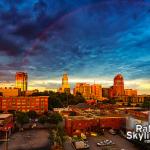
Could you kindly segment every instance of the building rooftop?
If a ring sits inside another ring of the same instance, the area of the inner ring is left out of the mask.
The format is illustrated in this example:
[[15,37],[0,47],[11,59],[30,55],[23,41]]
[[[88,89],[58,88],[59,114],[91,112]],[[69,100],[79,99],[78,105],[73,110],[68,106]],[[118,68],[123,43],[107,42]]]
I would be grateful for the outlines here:
[[8,117],[13,116],[12,114],[0,114],[0,120],[4,119]]
[[0,97],[9,98],[32,98],[35,97],[33,98],[37,97],[35,98],[44,97],[50,97],[48,96],[0,96]]
[[108,118],[124,118],[127,116],[121,115],[115,115],[101,116],[96,116],[93,115],[89,116],[71,116],[67,117],[67,119],[72,120],[76,119],[77,120],[90,120],[95,119]]

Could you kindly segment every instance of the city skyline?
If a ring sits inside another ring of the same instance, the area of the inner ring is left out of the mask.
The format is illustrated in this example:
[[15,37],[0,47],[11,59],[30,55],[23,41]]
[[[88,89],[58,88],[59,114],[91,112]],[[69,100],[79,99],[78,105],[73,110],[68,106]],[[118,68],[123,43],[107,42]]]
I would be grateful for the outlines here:
[[[62,86],[62,81],[63,77],[57,80],[43,80],[43,81],[41,84],[41,80],[35,82],[39,82],[40,85],[42,85],[42,89],[41,87],[36,87],[38,86],[34,87],[34,85],[32,88],[32,83],[29,83],[31,82],[29,81],[33,82],[34,80],[31,81],[30,79],[28,82],[28,80],[26,81],[27,83],[28,90],[33,90],[37,89],[41,91],[58,89],[56,90],[59,91]],[[119,75],[123,76],[121,74],[117,74],[112,80],[100,80],[96,79],[98,80],[82,79],[71,79],[70,81],[69,76],[68,79],[67,79],[70,86],[71,84],[70,89],[72,94],[73,92],[73,90],[76,84],[79,83],[94,84],[92,85],[96,84],[100,84],[102,87],[103,88],[111,88],[113,86],[114,82],[114,78]],[[133,89],[137,90],[138,94],[138,95],[149,94],[148,92],[142,93],[141,92],[138,88],[134,88],[134,86],[131,86],[135,84],[133,81],[128,81],[124,80],[125,89]],[[8,82],[2,83],[1,81],[1,85],[0,87],[17,87],[16,85],[16,81],[15,79],[13,83],[6,83]],[[28,73],[22,72],[16,72],[16,74],[15,75],[19,73],[27,74],[28,77]],[[68,76],[68,74],[66,72],[65,74]],[[136,85],[139,85],[137,84],[138,82],[136,81]],[[63,75],[64,77],[64,74]],[[54,86],[55,85],[57,86]]]
[[61,75],[66,71],[69,75],[69,81],[72,87],[76,82],[99,83],[106,87],[113,85],[113,77],[120,72],[125,78],[125,87],[130,88],[137,89],[140,94],[150,94],[150,50],[149,52],[150,45],[149,41],[150,33],[150,20],[149,11],[150,3],[145,0],[119,2],[116,0],[111,1],[97,0],[85,0],[81,2],[66,0],[63,1],[59,0],[57,1],[53,0],[49,1],[43,0],[36,1],[30,0],[25,0],[13,2],[1,0],[0,5],[0,23],[1,27],[0,46],[0,81],[1,86],[10,86],[15,83],[14,75],[18,71],[28,72],[29,76],[29,89],[33,89],[37,88],[43,90],[47,88],[59,87],[61,83]]

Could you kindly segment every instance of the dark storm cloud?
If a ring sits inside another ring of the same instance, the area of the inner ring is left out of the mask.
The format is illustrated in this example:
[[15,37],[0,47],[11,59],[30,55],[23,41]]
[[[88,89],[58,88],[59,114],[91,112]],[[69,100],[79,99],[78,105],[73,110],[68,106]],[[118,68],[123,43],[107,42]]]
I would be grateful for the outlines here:
[[25,23],[21,25],[20,24],[14,33],[15,34],[26,38],[27,39],[34,39],[38,36],[40,32],[39,33],[39,28],[37,24],[36,23],[28,22],[26,23]]
[[[47,30],[58,20],[65,15],[70,11],[73,11],[74,7],[74,5],[71,6],[66,3],[67,2],[59,1],[55,3],[57,4],[50,2],[50,4],[54,4],[54,8],[53,9],[50,5],[51,8],[49,10],[49,3],[47,3],[46,1],[40,0],[33,4],[32,11],[32,15],[37,19],[33,20],[35,21],[31,20],[33,22],[27,21],[28,22],[23,22],[23,24],[20,24],[17,29],[14,33],[18,35],[20,35],[26,38],[31,38],[33,39],[38,38],[42,38],[42,36],[40,36],[42,33],[42,31],[45,31],[47,27]],[[55,11],[55,14],[53,14],[53,11]],[[20,16],[23,18],[25,17]],[[60,28],[60,27],[61,26],[57,27]],[[10,16],[7,18],[8,19]]]
[[0,38],[0,52],[2,52],[8,55],[9,56],[17,56],[21,54],[22,53],[22,49],[20,45],[8,39],[1,37]]

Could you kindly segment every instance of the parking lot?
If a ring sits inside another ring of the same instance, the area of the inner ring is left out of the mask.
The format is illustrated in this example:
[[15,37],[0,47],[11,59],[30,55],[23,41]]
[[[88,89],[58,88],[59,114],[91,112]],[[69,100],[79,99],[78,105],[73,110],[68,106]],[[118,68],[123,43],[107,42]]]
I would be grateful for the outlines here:
[[18,132],[12,135],[11,136],[8,141],[9,142],[4,142],[0,143],[0,150],[34,150],[42,148],[40,149],[44,150],[42,149],[46,150],[50,149],[48,148],[49,144],[48,138],[49,134],[47,130],[42,129],[40,130],[31,130],[22,132]]
[[[138,150],[138,148],[136,147],[131,143],[130,142],[119,135],[111,135],[110,133],[106,132],[105,133],[105,134],[101,136],[91,136],[87,138],[88,142],[88,143],[90,146],[90,150]],[[110,140],[114,143],[113,145],[101,146],[97,146],[97,143],[105,140]],[[65,145],[65,150],[72,150],[70,149],[74,150],[73,149],[71,146],[71,142],[68,141]]]
[[[105,133],[103,136],[91,137],[88,138],[88,142],[90,146],[90,149],[93,150],[107,149],[108,150],[122,150],[120,149],[129,150],[138,150],[138,148],[136,147],[131,143],[125,139],[118,135],[111,135],[110,133],[106,132]],[[97,146],[96,142],[97,143],[101,141],[103,141],[104,140],[110,140],[114,143],[115,143],[114,145],[102,146]]]

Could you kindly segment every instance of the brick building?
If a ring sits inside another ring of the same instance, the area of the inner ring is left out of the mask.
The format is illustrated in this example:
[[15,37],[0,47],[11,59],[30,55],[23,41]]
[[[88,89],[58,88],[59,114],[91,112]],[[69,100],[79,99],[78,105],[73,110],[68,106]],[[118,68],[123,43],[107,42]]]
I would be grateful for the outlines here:
[[99,84],[95,84],[91,85],[91,98],[94,99],[101,100],[102,98],[102,86]]
[[101,100],[102,98],[102,86],[99,84],[95,84],[91,85],[87,83],[76,83],[75,87],[73,91],[73,92],[75,96],[77,92],[81,93],[85,98],[86,99],[90,99]]
[[114,80],[113,91],[113,95],[114,97],[119,96],[124,96],[124,79],[122,75],[120,74],[119,74],[115,76]]
[[100,117],[102,116],[98,117],[92,117],[92,118],[81,116],[69,116],[71,117],[66,117],[65,124],[65,128],[68,134],[69,135],[73,135],[75,134],[77,130],[84,133],[88,132],[93,131],[93,129],[97,127],[104,128],[109,128],[118,129],[125,128],[126,122],[126,118],[124,117],[110,117],[106,116]]
[[132,106],[133,104],[133,106],[137,104],[141,104],[145,101],[150,101],[150,95],[138,95],[136,96],[127,96],[117,97],[115,98],[118,104],[120,103],[121,105],[122,103],[127,104],[130,100],[131,104]]
[[38,113],[42,113],[46,111],[48,111],[48,96],[37,96],[35,97],[0,97],[0,110],[8,112],[6,111],[11,110],[13,110],[26,112],[32,110],[36,111]]
[[137,96],[137,90],[129,89],[125,89],[125,96]]
[[0,140],[2,137],[2,140],[4,136],[6,141],[7,138],[11,133],[13,126],[14,128],[13,115],[11,114],[0,114]]
[[22,89],[18,88],[7,87],[3,88],[1,86],[0,91],[1,92],[3,96],[20,96],[21,94],[21,90]]

